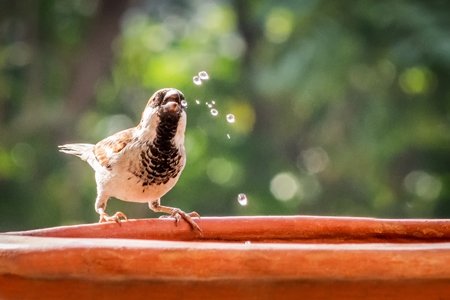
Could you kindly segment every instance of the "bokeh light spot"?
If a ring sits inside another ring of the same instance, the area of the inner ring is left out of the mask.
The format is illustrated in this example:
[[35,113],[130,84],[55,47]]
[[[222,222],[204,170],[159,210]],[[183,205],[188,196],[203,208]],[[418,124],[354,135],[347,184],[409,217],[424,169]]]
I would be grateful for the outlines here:
[[281,43],[287,40],[292,32],[293,26],[293,16],[292,12],[285,8],[274,8],[270,13],[267,18],[265,26],[265,34],[268,40],[275,43]]
[[431,71],[426,68],[418,67],[414,67],[406,70],[401,74],[399,80],[399,84],[402,90],[407,94],[423,94],[431,91],[435,84],[435,80],[436,80],[434,75]]
[[437,178],[424,171],[416,170],[411,172],[405,177],[404,181],[404,185],[407,190],[412,193],[425,200],[431,201],[437,198],[441,192],[442,186],[442,182]]
[[227,183],[231,178],[234,172],[232,164],[226,159],[222,157],[218,157],[220,158],[213,158],[208,164],[207,169],[207,173],[210,179],[214,182],[221,185]]
[[303,164],[305,167],[308,173],[313,174],[321,172],[326,168],[329,162],[329,158],[327,152],[319,147],[311,148],[303,151],[299,157],[300,159],[300,163],[298,160],[298,164]]
[[270,190],[272,193],[278,200],[285,201],[289,200],[294,197],[299,190],[299,185],[296,178],[292,174],[288,173],[279,173],[271,180],[270,185]]

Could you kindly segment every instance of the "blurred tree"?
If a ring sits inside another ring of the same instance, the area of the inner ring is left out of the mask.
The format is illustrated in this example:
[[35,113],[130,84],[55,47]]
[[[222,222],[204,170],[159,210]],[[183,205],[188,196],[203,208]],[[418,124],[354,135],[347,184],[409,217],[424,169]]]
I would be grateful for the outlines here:
[[[208,1],[141,1],[40,0],[36,1],[4,1],[0,3],[0,148],[0,231],[97,221],[94,210],[95,186],[92,170],[81,161],[58,154],[56,145],[67,142],[95,142],[116,131],[135,125],[149,96],[157,89],[170,86],[182,90],[188,98],[187,166],[177,186],[162,199],[163,203],[198,212],[202,215],[304,214],[426,218],[450,216],[450,89],[446,84],[450,76],[450,5],[443,1],[374,2],[370,1]],[[156,216],[143,205],[112,200],[107,211],[122,210],[131,218]],[[202,70],[207,71],[211,78],[200,86],[193,85],[192,77]],[[237,200],[238,193],[245,193],[249,200],[247,207],[240,206]],[[212,116],[204,103],[213,101],[219,115]],[[225,115],[233,113],[237,121],[228,124]]]

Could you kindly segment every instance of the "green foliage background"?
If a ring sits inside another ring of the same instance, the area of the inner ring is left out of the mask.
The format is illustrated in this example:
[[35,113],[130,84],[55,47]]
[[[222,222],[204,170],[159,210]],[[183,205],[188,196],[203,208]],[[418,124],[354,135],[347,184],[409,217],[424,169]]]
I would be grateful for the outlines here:
[[[367,216],[397,218],[449,218],[450,211],[450,3],[445,1],[202,1],[172,1],[11,0],[0,3],[0,231],[17,230],[98,221],[94,210],[95,188],[93,172],[86,163],[58,152],[57,145],[69,142],[96,142],[114,132],[137,124],[146,101],[156,89],[174,87],[183,91],[189,102],[186,142],[188,163],[178,185],[162,199],[162,203],[206,216],[251,215],[293,215],[297,214]],[[131,218],[156,217],[144,204],[127,203],[111,199],[107,211],[121,210]],[[195,86],[191,78],[204,69],[212,77],[201,86]],[[219,116],[213,117],[204,103],[215,100]],[[243,208],[236,200],[239,193],[247,194],[250,203]],[[227,112],[236,115],[236,122],[230,125],[225,119]]]

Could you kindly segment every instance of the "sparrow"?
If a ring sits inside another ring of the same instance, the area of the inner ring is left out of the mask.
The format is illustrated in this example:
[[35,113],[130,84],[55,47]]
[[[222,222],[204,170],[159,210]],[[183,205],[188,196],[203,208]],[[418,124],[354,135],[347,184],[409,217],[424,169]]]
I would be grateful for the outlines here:
[[148,202],[149,208],[155,212],[167,213],[174,217],[176,226],[182,218],[188,222],[193,229],[201,233],[200,227],[194,222],[193,217],[201,218],[197,212],[186,213],[177,208],[160,205],[160,200],[177,182],[186,163],[186,156],[184,144],[184,138],[187,117],[186,112],[187,103],[184,96],[179,90],[172,88],[165,88],[154,93],[149,100],[144,110],[139,124],[135,127],[118,132],[102,140],[96,144],[67,144],[59,146],[61,152],[77,156],[88,163],[94,169],[97,189],[97,195],[95,203],[95,210],[100,216],[100,222],[114,221],[120,225],[121,218],[128,219],[122,212],[116,212],[112,217],[105,213],[107,202],[111,196],[125,201],[143,203]]

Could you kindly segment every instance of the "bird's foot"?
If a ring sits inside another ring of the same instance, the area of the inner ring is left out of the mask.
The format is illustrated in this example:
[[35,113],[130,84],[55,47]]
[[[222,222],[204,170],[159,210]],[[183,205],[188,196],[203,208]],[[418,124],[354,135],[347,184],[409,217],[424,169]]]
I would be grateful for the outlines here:
[[180,220],[183,219],[190,224],[191,227],[195,230],[197,230],[202,236],[202,231],[192,218],[199,218],[200,220],[200,215],[196,212],[186,213],[178,208],[174,208],[171,212],[171,214],[162,216],[159,218],[166,218],[171,217],[175,218],[175,225],[177,226]]
[[108,222],[115,222],[120,225],[121,225],[121,219],[119,218],[124,218],[126,221],[127,219],[126,215],[121,212],[117,212],[112,216],[107,215],[109,214],[104,213],[100,215],[100,219],[99,223]]

